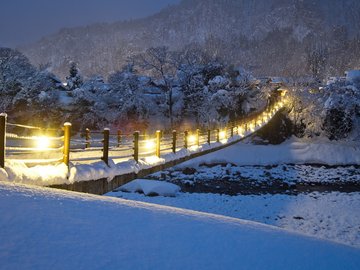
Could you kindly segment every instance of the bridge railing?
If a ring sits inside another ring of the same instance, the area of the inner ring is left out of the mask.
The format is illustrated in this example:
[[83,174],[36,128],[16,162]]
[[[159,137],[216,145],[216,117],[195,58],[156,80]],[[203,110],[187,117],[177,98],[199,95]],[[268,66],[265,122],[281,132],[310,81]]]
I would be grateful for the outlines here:
[[32,126],[16,124],[7,122],[7,114],[1,114],[0,117],[0,166],[4,168],[5,159],[22,161],[26,164],[49,164],[63,161],[64,136],[62,134],[62,130],[43,128]]
[[[124,161],[133,160],[137,162],[141,159],[151,157],[160,157],[166,154],[174,154],[183,149],[197,150],[201,151],[200,147],[216,143],[225,144],[234,136],[242,138],[252,133],[257,129],[265,124],[272,118],[274,114],[284,106],[283,98],[280,96],[259,112],[255,112],[229,124],[226,128],[186,130],[174,130],[168,134],[158,130],[153,135],[142,134],[138,131],[131,134],[127,134],[120,131],[112,132],[107,128],[101,131],[93,131],[86,129],[83,137],[71,137],[71,123],[65,123],[62,129],[51,129],[8,123],[6,114],[0,114],[0,166],[4,168],[5,160],[18,160],[28,165],[52,164],[62,162],[69,166],[70,162],[85,163],[93,163],[101,160],[108,165],[110,157],[116,163]],[[19,134],[30,134],[25,136]]]

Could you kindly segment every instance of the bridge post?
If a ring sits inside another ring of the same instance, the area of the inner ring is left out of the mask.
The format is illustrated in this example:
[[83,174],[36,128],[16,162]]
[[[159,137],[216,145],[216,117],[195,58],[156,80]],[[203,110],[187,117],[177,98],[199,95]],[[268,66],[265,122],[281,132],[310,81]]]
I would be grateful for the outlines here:
[[135,131],[137,132],[134,132],[133,137],[134,135],[134,142],[133,140],[134,146],[134,153],[133,157],[134,155],[134,159],[137,163],[138,162],[139,154],[139,131]]
[[177,132],[178,131],[174,130],[172,132],[172,152],[175,153],[176,153],[176,146],[177,136]]
[[196,141],[198,148],[200,145],[200,129],[197,129],[196,132]]
[[234,135],[234,126],[231,126],[231,137],[235,136]]
[[103,138],[103,155],[102,159],[108,166],[109,150],[109,146],[110,130],[107,128],[105,128],[103,132],[104,137]]
[[6,147],[6,127],[7,115],[6,113],[2,113],[1,115],[0,113],[0,167],[3,168],[5,167],[5,163]]
[[216,132],[216,142],[220,142],[220,129],[217,129]]
[[71,129],[71,123],[67,122],[65,123],[64,124],[64,138],[63,155],[63,161],[67,167],[69,167],[70,155],[70,147]]
[[207,142],[210,146],[211,140],[211,131],[212,130],[208,129],[207,134]]
[[87,128],[85,130],[85,138],[86,142],[85,144],[85,148],[90,148],[90,138],[91,140],[90,130],[91,129]]
[[160,130],[159,130],[157,131],[156,132],[156,156],[159,157],[160,157],[160,149],[161,135],[162,135]]
[[185,131],[184,134],[184,148],[187,149],[188,147],[188,131]]
[[120,147],[121,143],[122,135],[121,130],[118,130],[117,133],[117,147]]

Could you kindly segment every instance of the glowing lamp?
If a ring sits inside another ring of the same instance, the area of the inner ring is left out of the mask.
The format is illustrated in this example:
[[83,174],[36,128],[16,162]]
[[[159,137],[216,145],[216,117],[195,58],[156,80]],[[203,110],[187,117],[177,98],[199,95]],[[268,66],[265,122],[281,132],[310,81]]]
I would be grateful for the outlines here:
[[145,148],[149,150],[151,150],[155,148],[156,146],[154,141],[150,140],[149,140],[145,142]]
[[40,136],[42,137],[37,137],[35,142],[36,146],[39,150],[44,150],[49,148],[51,144],[51,142],[49,138],[45,136]]

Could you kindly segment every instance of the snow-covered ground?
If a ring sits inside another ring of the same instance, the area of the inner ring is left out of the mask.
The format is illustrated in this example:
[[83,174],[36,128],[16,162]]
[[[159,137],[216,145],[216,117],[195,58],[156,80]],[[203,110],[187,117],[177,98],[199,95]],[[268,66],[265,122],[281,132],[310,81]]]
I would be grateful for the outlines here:
[[132,200],[153,203],[217,214],[264,223],[330,240],[360,248],[360,192],[348,193],[342,193],[338,192],[324,193],[315,192],[304,194],[300,194],[296,196],[283,194],[273,195],[268,194],[260,195],[241,195],[233,196],[216,194],[184,193],[179,193],[175,198],[163,197],[147,197],[142,194],[119,192],[111,192],[107,195]]
[[[359,164],[360,160],[360,148],[358,143],[331,142],[327,140],[307,141],[294,138],[280,145],[255,145],[244,143],[240,143],[216,152],[188,161],[177,166],[148,176],[152,179],[165,180],[180,185],[194,193],[179,193],[175,198],[147,197],[141,194],[136,194],[120,192],[112,192],[107,195],[133,200],[149,202],[218,214],[265,223],[354,246],[360,247],[360,194],[359,190],[360,178],[360,169],[358,165],[329,167],[320,165],[336,165]],[[337,192],[311,192],[313,186],[319,185],[320,189],[325,190],[331,187]],[[296,190],[299,183],[310,186],[309,190]],[[224,190],[222,185],[226,180],[228,184],[233,184],[232,190]],[[276,185],[286,184],[280,189],[282,194],[270,195],[276,193]],[[235,188],[237,183],[242,185],[238,192]],[[349,193],[339,192],[346,189],[350,191],[358,191]],[[250,186],[244,191],[244,183]],[[356,185],[356,190],[350,190]],[[317,166],[306,165],[311,163]],[[236,196],[224,195],[231,194]]]
[[229,163],[237,165],[266,165],[289,164],[312,164],[335,165],[346,165],[355,164],[360,165],[360,141],[331,141],[325,138],[300,139],[293,137],[280,145],[255,145],[248,143],[239,143],[235,145],[205,156],[190,160],[181,164],[182,167],[193,166],[205,163],[209,164],[218,163]]
[[278,269],[360,269],[360,249],[350,247],[293,233],[267,225],[232,218],[169,207],[113,198],[96,196],[2,182],[0,186],[0,269]]

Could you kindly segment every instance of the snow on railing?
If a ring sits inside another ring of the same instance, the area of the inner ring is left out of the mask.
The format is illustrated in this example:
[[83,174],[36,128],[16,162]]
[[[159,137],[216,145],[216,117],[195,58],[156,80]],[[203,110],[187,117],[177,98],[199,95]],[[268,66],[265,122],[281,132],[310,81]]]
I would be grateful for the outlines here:
[[[109,157],[118,163],[130,160],[138,161],[143,158],[160,157],[171,153],[175,154],[183,149],[188,149],[201,152],[206,149],[234,142],[250,135],[268,123],[277,112],[285,106],[284,96],[279,96],[273,103],[268,105],[263,111],[251,114],[236,122],[232,122],[227,128],[189,131],[187,130],[179,132],[175,130],[168,134],[158,131],[152,136],[141,134],[137,131],[132,134],[125,134],[120,131],[112,134],[107,128],[102,131],[95,131],[85,130],[84,138],[70,138],[71,124],[66,122],[61,130],[51,129],[8,123],[6,114],[0,114],[0,166],[4,168],[5,158],[19,160],[27,164],[35,165],[39,164],[64,162],[68,167],[70,162],[91,163],[101,159],[109,165]],[[26,136],[15,134],[20,129],[26,130],[25,135],[35,131],[34,135]],[[7,132],[7,127],[12,132]]]

